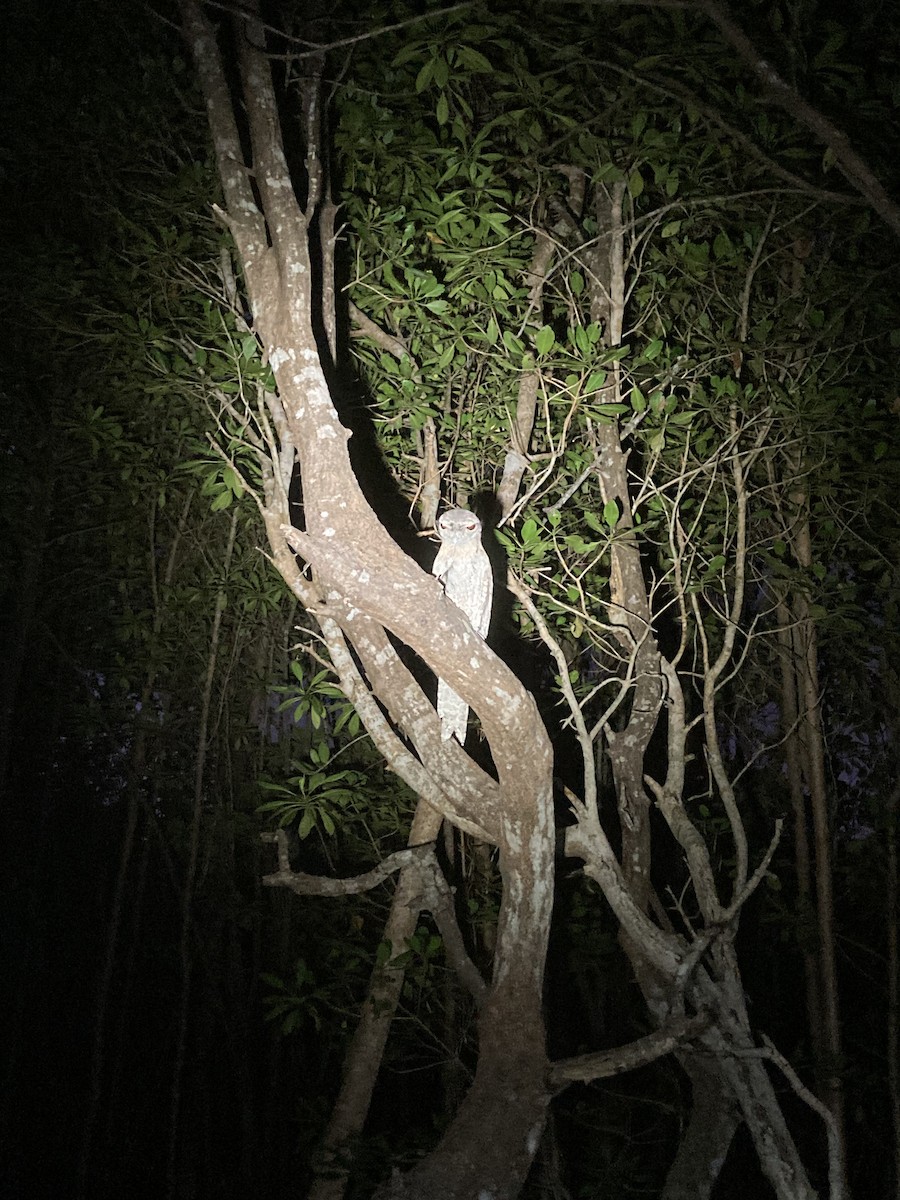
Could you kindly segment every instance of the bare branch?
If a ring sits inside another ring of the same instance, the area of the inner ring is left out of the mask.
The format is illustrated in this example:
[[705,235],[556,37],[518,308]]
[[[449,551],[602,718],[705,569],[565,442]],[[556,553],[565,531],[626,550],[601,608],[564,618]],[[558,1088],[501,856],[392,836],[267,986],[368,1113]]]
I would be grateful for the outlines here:
[[[289,34],[280,27],[258,22],[260,29],[273,33],[285,41],[309,48],[284,54],[267,54],[274,61],[300,59],[343,47],[354,45],[415,24],[474,6],[475,0],[461,0],[461,2],[439,9],[431,10],[394,23],[383,24],[359,34],[327,42],[316,42]],[[209,6],[234,15],[255,15],[255,11],[249,4],[233,3],[228,0],[208,0]]]
[[900,236],[900,206],[891,200],[884,188],[864,159],[853,148],[847,135],[799,95],[759,53],[742,29],[729,17],[715,0],[695,0],[696,7],[707,15],[762,83],[768,96],[789,114],[818,137],[830,150],[840,171],[854,188],[863,195],[894,233]]
[[405,342],[400,338],[387,333],[351,301],[348,305],[349,314],[354,323],[358,327],[359,333],[353,336],[364,336],[369,338],[400,361],[406,356],[418,372],[418,367],[412,354]]
[[589,1082],[596,1079],[609,1078],[647,1064],[675,1051],[709,1027],[712,1019],[705,1012],[694,1016],[673,1017],[664,1026],[625,1046],[599,1052],[582,1055],[552,1063],[547,1081],[552,1091],[557,1092],[574,1082]]
[[805,1087],[797,1074],[767,1035],[763,1034],[764,1054],[776,1065],[788,1081],[794,1091],[822,1120],[826,1127],[828,1146],[829,1172],[829,1192],[830,1200],[843,1200],[846,1194],[843,1183],[842,1145],[836,1118],[832,1112],[812,1093]]
[[263,884],[270,887],[283,886],[299,894],[328,896],[359,894],[372,889],[401,868],[417,861],[424,861],[431,852],[431,843],[424,846],[408,848],[391,854],[375,867],[360,875],[345,879],[314,875],[293,871],[290,866],[287,835],[284,829],[278,829],[273,833],[265,832],[259,836],[264,843],[273,843],[277,846],[278,870],[262,877]]
[[569,678],[569,665],[558,642],[551,635],[547,625],[523,584],[510,570],[507,575],[507,585],[528,613],[557,666],[561,690],[568,706],[576,732],[583,763],[583,784],[584,796],[582,802],[585,810],[596,819],[600,819],[597,807],[596,776],[592,736],[588,731],[581,706],[576,697]]

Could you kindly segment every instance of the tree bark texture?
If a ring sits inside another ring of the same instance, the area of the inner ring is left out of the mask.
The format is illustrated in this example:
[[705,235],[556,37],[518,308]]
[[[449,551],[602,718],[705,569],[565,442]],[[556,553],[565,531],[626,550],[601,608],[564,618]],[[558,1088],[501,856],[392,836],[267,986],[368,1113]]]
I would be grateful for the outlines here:
[[[300,600],[321,622],[328,646],[340,656],[339,631],[356,653],[340,677],[393,768],[447,817],[488,837],[499,846],[502,895],[493,978],[479,1018],[479,1057],[474,1084],[437,1148],[401,1182],[404,1196],[468,1200],[485,1193],[499,1198],[516,1196],[540,1142],[547,1101],[542,1005],[542,985],[553,889],[552,752],[533,700],[508,668],[486,646],[433,579],[397,546],[366,502],[350,465],[348,438],[330,396],[314,334],[314,307],[308,238],[315,211],[303,211],[294,192],[283,145],[263,26],[244,9],[234,33],[252,158],[246,162],[232,97],[213,27],[198,4],[184,0],[184,27],[204,93],[225,203],[220,215],[234,238],[256,332],[277,382],[277,392],[261,419],[262,510],[275,565]],[[460,746],[442,741],[435,709],[401,663],[384,630],[406,644],[479,715],[497,774],[496,782],[476,768]],[[288,499],[296,465],[300,470],[305,528],[293,527]],[[312,198],[318,145],[309,140],[307,170]],[[309,91],[306,131],[315,130],[313,92]],[[312,582],[298,561],[297,550],[313,572]],[[370,702],[374,693],[389,716]],[[400,726],[413,755],[396,733]]]
[[[726,925],[704,958],[697,946],[695,973],[685,976],[685,957],[693,958],[687,942],[670,931],[659,931],[672,952],[667,957],[649,939],[648,922],[633,919],[623,923],[619,937],[655,1022],[683,1014],[685,1001],[711,1015],[712,1027],[699,1039],[714,1057],[689,1064],[695,1110],[688,1133],[694,1152],[680,1151],[667,1183],[673,1195],[709,1195],[741,1118],[746,1122],[764,1173],[781,1200],[811,1200],[814,1194],[763,1063],[753,1058],[754,1046],[733,939],[748,880],[747,846],[741,818],[719,754],[714,716],[716,685],[730,658],[735,620],[718,656],[712,660],[702,637],[704,727],[709,760],[736,844],[737,869],[730,905],[721,902],[706,844],[683,806],[686,736],[685,700],[675,662],[665,661],[655,641],[652,607],[635,534],[628,471],[628,456],[617,425],[598,427],[596,469],[604,504],[615,501],[619,515],[611,548],[610,599],[607,620],[621,648],[619,675],[630,689],[624,728],[604,727],[617,800],[622,840],[621,880],[636,908],[645,916],[662,911],[651,885],[650,785],[659,808],[683,853],[706,926]],[[595,203],[600,234],[590,254],[593,320],[604,325],[606,344],[613,348],[621,343],[625,299],[626,253],[622,208],[626,193],[622,184],[597,191]],[[595,821],[589,813],[583,830],[569,837],[571,851],[580,843],[592,873],[612,901],[611,884],[617,891],[621,882],[592,858],[600,844]],[[665,781],[657,784],[646,776],[647,752],[664,710],[668,751]],[[735,554],[737,571],[731,618],[740,615],[745,545],[739,516]],[[622,401],[617,363],[612,364],[606,400]],[[743,483],[738,465],[733,470],[737,512],[744,512]],[[685,628],[691,616],[686,607],[681,617]]]

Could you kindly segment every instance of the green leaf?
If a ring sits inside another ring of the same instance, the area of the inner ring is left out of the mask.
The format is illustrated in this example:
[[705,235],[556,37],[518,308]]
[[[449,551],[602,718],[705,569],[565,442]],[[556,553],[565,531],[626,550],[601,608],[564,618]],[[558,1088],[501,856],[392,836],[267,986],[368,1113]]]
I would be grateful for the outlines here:
[[428,60],[422,67],[418,73],[415,83],[415,89],[416,93],[422,93],[429,85],[434,75],[435,65],[435,60]]
[[512,353],[519,354],[524,354],[525,348],[520,339],[513,334],[511,330],[505,329],[503,333],[503,343],[508,350]]
[[538,529],[536,521],[533,518],[529,518],[522,524],[521,535],[522,542],[526,544],[535,542],[539,540],[538,535]]
[[535,338],[535,344],[538,354],[542,356],[546,355],[554,347],[556,339],[554,331],[550,326],[544,325],[538,332]]
[[243,496],[243,487],[237,474],[232,467],[228,466],[223,470],[223,479],[233,494],[237,497]]
[[494,69],[489,60],[479,51],[470,46],[460,46],[457,51],[459,63],[476,73],[493,73]]
[[603,512],[603,519],[605,523],[610,529],[614,529],[619,521],[620,513],[618,504],[613,498],[604,505]]

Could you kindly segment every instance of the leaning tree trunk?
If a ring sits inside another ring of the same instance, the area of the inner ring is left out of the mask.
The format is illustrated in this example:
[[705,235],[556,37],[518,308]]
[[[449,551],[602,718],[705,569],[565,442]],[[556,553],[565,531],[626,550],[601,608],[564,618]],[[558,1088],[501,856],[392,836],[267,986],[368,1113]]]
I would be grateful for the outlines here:
[[[340,1089],[325,1132],[309,1200],[341,1200],[349,1180],[354,1147],[363,1131],[387,1039],[397,1008],[405,975],[401,963],[425,902],[415,868],[409,865],[400,872],[382,939],[393,948],[387,962],[375,965],[357,1026],[345,1056]],[[510,423],[510,440],[497,497],[500,519],[506,519],[515,501],[527,461],[525,457],[534,426],[539,379],[536,371],[524,371],[520,380],[516,408]],[[425,425],[422,448],[420,523],[424,530],[434,525],[437,514],[440,478],[434,423],[430,417]],[[539,309],[547,272],[556,248],[552,239],[538,233],[527,277],[529,304]],[[388,334],[351,303],[351,317],[360,334],[374,341],[381,349],[399,359],[408,359],[417,371],[409,346],[396,335]],[[443,821],[439,811],[420,801],[410,830],[409,845],[435,840]],[[334,357],[336,317],[333,310],[334,294],[332,287],[323,298],[324,324],[329,331],[329,346]],[[480,1008],[484,998],[480,979],[475,978],[472,970],[462,972],[462,980]],[[583,179],[576,177],[572,182],[571,204],[578,209],[583,201]],[[334,207],[327,208],[325,226],[327,247],[332,245]],[[326,281],[333,270],[333,255],[324,254]],[[458,1092],[459,1080],[454,1077],[453,1096]],[[445,828],[452,844],[452,826]]]
[[[345,430],[330,397],[316,342],[308,236],[322,198],[316,89],[305,91],[306,201],[302,209],[292,186],[265,43],[265,28],[244,6],[235,33],[242,101],[232,95],[213,28],[196,2],[183,0],[184,25],[203,91],[225,200],[220,215],[234,238],[255,331],[275,377],[278,394],[264,397],[255,425],[243,435],[255,440],[264,487],[256,496],[267,532],[272,560],[297,597],[318,620],[339,679],[390,766],[445,818],[499,846],[502,894],[494,972],[479,1018],[479,1057],[473,1085],[439,1144],[404,1180],[404,1195],[425,1200],[517,1195],[540,1141],[548,1099],[541,996],[553,888],[552,753],[534,701],[432,579],[396,545],[366,501],[351,468]],[[480,719],[497,773],[496,780],[482,772],[456,743],[443,741],[434,708],[404,665],[386,632],[409,647],[472,708]],[[306,528],[294,528],[288,498],[298,467]],[[245,114],[251,161],[246,161],[238,114]],[[223,423],[233,417],[224,398]],[[289,882],[282,868],[276,881]]]

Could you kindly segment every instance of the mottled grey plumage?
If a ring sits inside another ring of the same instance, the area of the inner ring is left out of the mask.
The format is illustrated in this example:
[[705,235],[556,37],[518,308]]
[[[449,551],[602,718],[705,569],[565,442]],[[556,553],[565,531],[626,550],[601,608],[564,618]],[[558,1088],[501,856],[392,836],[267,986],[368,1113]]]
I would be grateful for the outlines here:
[[[476,633],[486,638],[490,621],[493,581],[490,561],[482,543],[482,524],[475,514],[465,509],[456,508],[447,511],[438,519],[437,530],[442,542],[432,568],[433,574],[443,582],[447,597],[463,610]],[[442,723],[441,736],[445,740],[455,737],[461,745],[465,742],[468,706],[444,681],[438,679],[437,710]]]

